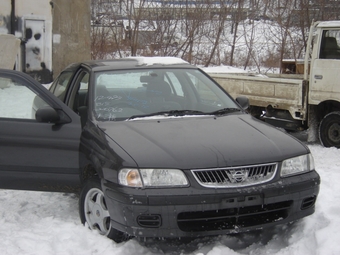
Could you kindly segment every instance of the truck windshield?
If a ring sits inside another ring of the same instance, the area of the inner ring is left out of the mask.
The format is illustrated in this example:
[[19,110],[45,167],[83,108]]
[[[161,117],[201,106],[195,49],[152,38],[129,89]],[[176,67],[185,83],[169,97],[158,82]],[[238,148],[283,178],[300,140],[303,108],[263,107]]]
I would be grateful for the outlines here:
[[182,69],[174,68],[172,69],[143,69],[133,70],[96,72],[95,76],[93,110],[95,116],[97,120],[106,121],[112,121],[125,120],[135,116],[150,116],[156,113],[177,113],[181,112],[181,116],[197,114],[205,114],[215,112],[224,109],[239,109],[235,102],[230,98],[228,94],[198,69]]

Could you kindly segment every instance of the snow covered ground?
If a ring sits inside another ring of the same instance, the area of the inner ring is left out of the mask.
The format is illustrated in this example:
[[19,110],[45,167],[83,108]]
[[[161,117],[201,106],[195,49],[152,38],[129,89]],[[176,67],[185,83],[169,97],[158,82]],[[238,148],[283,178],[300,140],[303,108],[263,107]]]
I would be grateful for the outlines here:
[[[340,254],[340,236],[337,231],[340,226],[340,186],[337,182],[340,178],[340,150],[333,148],[325,148],[320,145],[308,145],[314,156],[316,168],[321,176],[322,183],[314,214],[297,222],[259,231],[234,235],[228,235],[200,238],[192,240],[157,240],[153,239],[139,240],[134,239],[118,244],[83,226],[80,222],[78,214],[78,199],[76,195],[70,194],[4,190],[0,190],[0,255],[44,255],[49,254],[62,255],[119,254],[123,255],[154,254],[164,254],[171,255],[175,254],[200,255],[234,255],[239,254],[260,255],[264,254],[293,255],[333,255]],[[216,67],[214,71],[222,71]],[[0,111],[6,104],[0,106]],[[220,67],[224,70],[229,67]]]
[[321,176],[322,182],[320,193],[316,206],[316,212],[312,215],[290,225],[284,225],[260,231],[229,236],[229,235],[201,238],[189,241],[181,240],[172,241],[166,240],[148,240],[138,241],[134,239],[118,244],[88,229],[81,224],[78,215],[78,199],[75,195],[67,194],[4,190],[0,190],[0,255],[7,255],[19,254],[24,255],[44,255],[49,254],[64,255],[110,254],[123,255],[152,254],[232,255],[241,254],[258,255],[263,254],[294,255],[333,255],[340,254],[340,236],[338,232],[340,224],[340,186],[337,182],[340,178],[340,150],[333,148],[325,148],[318,145],[309,145],[314,157],[317,170]]

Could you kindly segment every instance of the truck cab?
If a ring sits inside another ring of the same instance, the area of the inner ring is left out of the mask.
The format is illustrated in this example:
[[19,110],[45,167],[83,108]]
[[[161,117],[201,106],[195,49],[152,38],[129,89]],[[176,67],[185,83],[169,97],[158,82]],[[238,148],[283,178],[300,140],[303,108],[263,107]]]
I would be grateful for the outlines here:
[[[309,112],[309,117],[308,121],[311,132],[318,133],[321,142],[325,147],[333,146],[340,147],[340,59],[340,21],[327,21],[314,24],[314,31],[312,43],[312,55],[310,68],[308,102]],[[309,74],[306,71],[305,76]]]
[[[326,147],[335,147],[340,148],[340,21],[328,21],[324,22],[316,22],[311,25],[304,61],[294,60],[290,60],[285,64],[292,65],[297,75],[292,75],[280,74],[275,77],[271,76],[241,75],[218,73],[209,73],[227,92],[235,98],[241,96],[246,96],[249,100],[250,104],[249,113],[258,118],[260,118],[269,124],[289,130],[303,130],[308,129],[308,142],[315,142],[319,140]],[[303,72],[299,69],[303,66]],[[303,73],[303,76],[298,74]]]
[[331,22],[320,22],[316,27],[316,32],[314,36],[313,44],[319,47],[313,47],[310,77],[310,91],[308,100],[310,104],[317,105],[323,102],[333,100],[339,102],[340,100],[340,59],[340,21],[335,21]]

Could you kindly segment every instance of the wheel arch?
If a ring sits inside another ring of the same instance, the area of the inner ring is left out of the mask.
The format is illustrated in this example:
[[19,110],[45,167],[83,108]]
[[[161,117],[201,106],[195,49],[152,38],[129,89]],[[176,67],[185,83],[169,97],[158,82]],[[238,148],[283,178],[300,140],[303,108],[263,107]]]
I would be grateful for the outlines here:
[[322,102],[317,105],[317,109],[318,119],[321,121],[323,117],[324,117],[328,114],[332,112],[339,111],[340,111],[340,102],[335,100],[327,100]]
[[119,230],[112,228],[111,221],[111,216],[108,208],[106,202],[105,203],[106,198],[102,189],[101,184],[99,179],[95,177],[91,177],[93,178],[86,179],[79,198],[79,213],[82,224],[86,225],[92,230],[97,230],[100,234],[105,236],[113,240],[118,243],[125,241],[131,238],[128,234]]
[[320,133],[319,135],[320,129],[319,131],[321,121],[323,120],[325,116],[332,112],[335,112],[340,111],[340,102],[336,100],[326,100],[321,102],[317,105],[312,104],[308,105],[308,125],[307,125],[309,130],[308,133],[308,142],[323,142],[321,141],[320,140]]
[[103,174],[101,162],[97,156],[93,155],[91,155],[90,160],[90,162],[85,165],[80,171],[81,182],[82,184],[87,180],[92,178],[95,177],[103,178]]
[[322,120],[320,124],[319,131],[319,138],[321,142],[322,145],[326,147],[333,147],[340,148],[340,111],[333,111],[329,113],[322,119]]

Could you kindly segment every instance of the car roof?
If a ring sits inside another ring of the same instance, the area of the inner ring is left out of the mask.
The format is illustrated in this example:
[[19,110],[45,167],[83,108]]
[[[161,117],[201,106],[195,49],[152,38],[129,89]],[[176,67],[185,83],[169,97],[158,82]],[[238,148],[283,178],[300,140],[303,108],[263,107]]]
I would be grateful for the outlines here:
[[80,65],[86,66],[93,71],[117,70],[128,69],[139,69],[139,68],[143,69],[147,67],[154,68],[174,67],[177,68],[198,68],[192,65],[187,62],[179,58],[173,57],[128,57],[126,58],[115,59],[107,60],[92,60],[75,63],[68,66],[65,70],[71,70],[78,69]]

